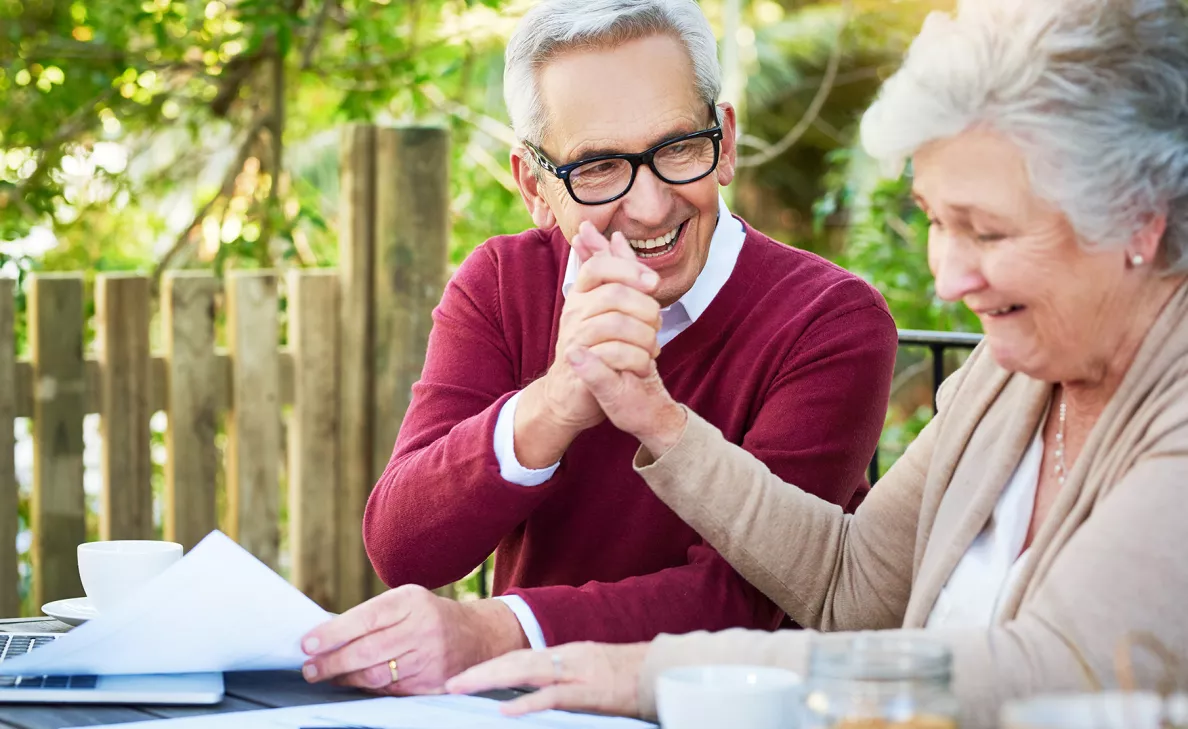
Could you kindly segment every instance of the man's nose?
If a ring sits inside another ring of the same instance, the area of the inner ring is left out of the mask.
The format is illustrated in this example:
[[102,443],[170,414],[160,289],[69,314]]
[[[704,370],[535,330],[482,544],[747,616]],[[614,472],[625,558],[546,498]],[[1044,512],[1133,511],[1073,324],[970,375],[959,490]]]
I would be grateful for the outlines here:
[[982,273],[979,256],[968,244],[956,236],[950,236],[944,233],[933,233],[929,242],[929,255],[930,265],[935,278],[935,288],[937,296],[945,301],[956,302],[985,287],[987,283]]
[[633,185],[623,200],[622,210],[628,217],[644,226],[657,226],[669,219],[671,191],[669,185],[657,177],[648,166],[642,165],[639,169]]

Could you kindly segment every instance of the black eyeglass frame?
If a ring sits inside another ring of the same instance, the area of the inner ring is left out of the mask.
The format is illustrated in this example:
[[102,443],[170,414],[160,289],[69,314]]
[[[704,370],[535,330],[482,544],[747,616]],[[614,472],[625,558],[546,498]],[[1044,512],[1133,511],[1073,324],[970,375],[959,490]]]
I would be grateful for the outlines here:
[[[724,137],[721,122],[719,121],[714,127],[679,136],[662,142],[643,152],[634,154],[626,153],[601,155],[580,160],[560,166],[552,162],[542,150],[530,142],[523,140],[524,145],[540,167],[564,182],[572,199],[580,204],[591,206],[607,204],[615,201],[627,195],[633,187],[640,166],[645,165],[662,181],[668,184],[679,185],[689,184],[705,178],[716,169],[720,160],[721,144]],[[625,189],[617,195],[598,202],[587,202],[579,199],[572,186],[571,173],[579,167],[595,162],[619,159],[627,161],[631,166],[631,177]],[[662,149],[668,146],[693,139],[708,138],[713,142],[714,160],[706,172],[688,180],[676,181],[668,179],[655,167],[654,156]],[[718,117],[716,106],[710,105],[711,114],[716,121]]]

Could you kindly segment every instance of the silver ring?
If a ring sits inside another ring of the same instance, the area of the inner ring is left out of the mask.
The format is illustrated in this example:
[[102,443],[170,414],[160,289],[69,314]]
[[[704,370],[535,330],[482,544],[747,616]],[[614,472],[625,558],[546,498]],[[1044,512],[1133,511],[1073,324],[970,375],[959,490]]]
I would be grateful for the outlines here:
[[561,655],[557,653],[552,653],[550,656],[553,668],[554,684],[560,683],[562,678],[563,662]]

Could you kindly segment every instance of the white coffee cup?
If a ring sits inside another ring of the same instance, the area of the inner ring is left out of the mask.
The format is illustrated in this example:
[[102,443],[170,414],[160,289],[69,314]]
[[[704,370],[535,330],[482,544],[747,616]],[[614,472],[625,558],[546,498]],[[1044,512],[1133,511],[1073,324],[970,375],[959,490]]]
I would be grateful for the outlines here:
[[85,593],[96,610],[101,613],[110,610],[180,559],[182,555],[182,545],[173,542],[144,540],[125,540],[121,541],[104,541],[79,544],[77,551],[79,573]]
[[779,668],[735,665],[710,665],[675,668],[664,671],[656,680],[657,709],[661,725],[665,729],[794,729],[798,728],[802,693],[801,680],[796,673]]
[[1165,700],[1155,693],[1111,691],[1112,692],[1038,696],[1006,704],[1001,711],[1000,724],[1004,729],[1159,729],[1165,725],[1162,720],[1167,718],[1175,727],[1188,723],[1188,695],[1174,695]]

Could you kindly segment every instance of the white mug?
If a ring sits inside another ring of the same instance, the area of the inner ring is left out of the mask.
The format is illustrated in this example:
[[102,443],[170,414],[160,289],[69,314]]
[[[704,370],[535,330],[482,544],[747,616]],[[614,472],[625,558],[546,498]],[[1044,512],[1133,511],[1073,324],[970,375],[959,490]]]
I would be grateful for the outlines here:
[[79,573],[85,593],[97,611],[101,613],[110,610],[180,559],[182,555],[182,545],[173,542],[144,540],[126,540],[122,541],[104,541],[79,544],[77,551]]
[[674,668],[663,672],[656,680],[657,709],[662,729],[794,729],[798,727],[802,689],[800,676],[784,669],[735,665],[711,665]]
[[1175,727],[1188,723],[1188,695],[1174,695],[1165,700],[1156,693],[1111,691],[1110,692],[1038,696],[1005,704],[1001,712],[1000,725],[1004,729],[1160,729],[1168,719]]

